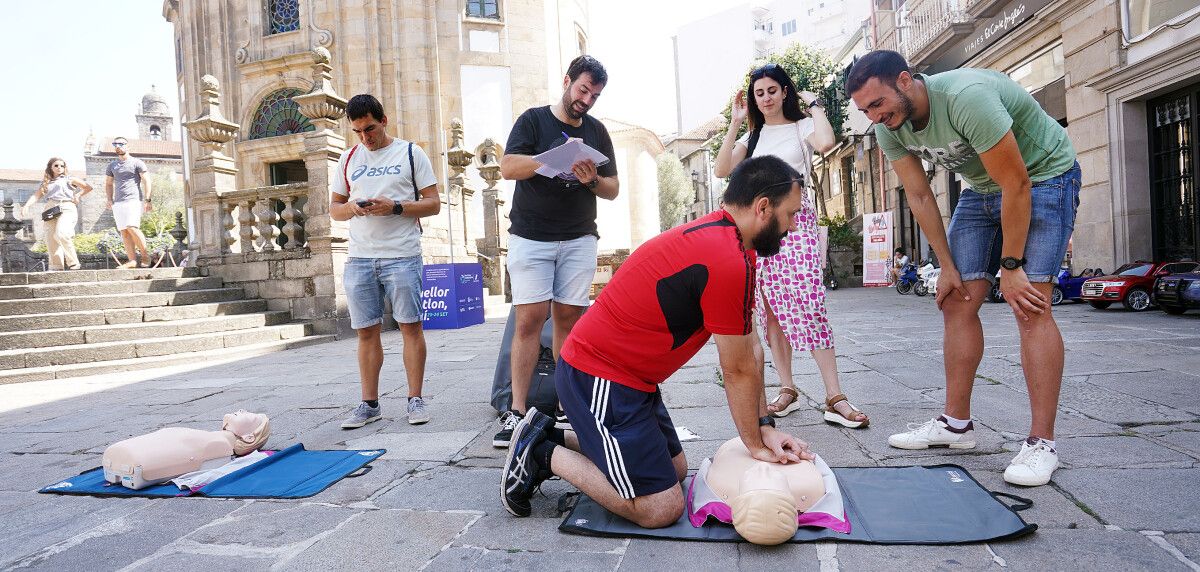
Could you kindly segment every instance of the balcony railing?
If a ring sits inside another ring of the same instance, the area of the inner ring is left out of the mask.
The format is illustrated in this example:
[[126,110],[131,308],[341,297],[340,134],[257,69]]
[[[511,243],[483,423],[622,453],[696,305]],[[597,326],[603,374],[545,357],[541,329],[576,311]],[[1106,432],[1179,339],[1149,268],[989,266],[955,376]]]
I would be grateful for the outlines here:
[[289,184],[238,190],[220,194],[219,198],[224,232],[223,253],[271,252],[302,249],[306,244],[304,203],[309,194],[309,185],[305,183]]
[[903,54],[910,64],[919,65],[939,48],[950,40],[970,32],[971,17],[966,10],[969,0],[919,0],[908,3],[896,12],[897,29],[890,43],[892,48]]

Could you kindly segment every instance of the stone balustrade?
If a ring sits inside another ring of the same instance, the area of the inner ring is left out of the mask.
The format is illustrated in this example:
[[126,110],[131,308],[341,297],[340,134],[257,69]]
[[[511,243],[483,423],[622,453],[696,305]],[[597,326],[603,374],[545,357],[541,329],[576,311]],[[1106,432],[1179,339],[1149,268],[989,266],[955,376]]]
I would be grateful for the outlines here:
[[222,192],[217,194],[222,220],[223,234],[222,253],[270,253],[282,251],[294,251],[307,248],[306,222],[308,218],[303,210],[311,191],[309,183],[295,183]]

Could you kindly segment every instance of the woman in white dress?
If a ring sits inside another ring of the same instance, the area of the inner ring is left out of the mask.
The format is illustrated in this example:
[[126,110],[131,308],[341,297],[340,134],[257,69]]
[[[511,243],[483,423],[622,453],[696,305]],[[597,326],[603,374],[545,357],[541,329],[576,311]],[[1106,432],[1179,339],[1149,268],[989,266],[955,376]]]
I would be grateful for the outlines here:
[[[824,420],[851,428],[861,428],[869,425],[869,418],[849,402],[839,386],[833,334],[826,316],[822,278],[823,261],[814,202],[809,194],[802,209],[797,215],[797,231],[787,236],[778,255],[758,258],[756,311],[764,328],[781,386],[779,395],[768,404],[768,410],[779,418],[801,408],[791,369],[793,350],[810,351],[820,371],[826,394]],[[745,90],[739,91],[733,106],[731,122],[716,160],[715,175],[725,178],[740,161],[752,156],[774,155],[789,163],[811,184],[812,152],[826,152],[834,147],[836,139],[821,102],[811,92],[799,92],[783,68],[773,62],[757,69],[749,76],[751,97],[747,99]],[[749,120],[747,133],[737,140],[741,124]]]

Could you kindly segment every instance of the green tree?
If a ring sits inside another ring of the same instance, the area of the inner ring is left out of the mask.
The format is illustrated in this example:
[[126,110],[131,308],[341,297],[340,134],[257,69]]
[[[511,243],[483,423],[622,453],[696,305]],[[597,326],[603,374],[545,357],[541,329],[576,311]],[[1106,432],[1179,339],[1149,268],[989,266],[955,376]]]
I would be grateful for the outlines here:
[[175,224],[175,213],[183,211],[185,207],[183,185],[172,171],[163,169],[150,175],[153,202],[151,211],[143,215],[141,226],[143,233],[148,237],[158,236],[174,228]]
[[691,182],[684,171],[683,165],[674,153],[662,153],[657,158],[657,176],[659,197],[660,230],[666,230],[679,223],[693,200],[694,192]]
[[[826,112],[836,137],[841,136],[847,111],[846,98],[842,95],[844,91],[844,79],[842,71],[834,61],[818,49],[798,43],[794,43],[783,52],[755,60],[747,70],[745,79],[731,92],[723,113],[726,120],[726,127],[721,128],[710,141],[714,154],[718,150],[727,130],[731,115],[732,104],[738,91],[747,88],[750,72],[768,63],[775,63],[782,67],[793,81],[799,91],[809,91],[817,94],[826,106]],[[739,138],[745,131],[747,126],[744,122],[739,128]],[[752,97],[748,92],[747,97]]]

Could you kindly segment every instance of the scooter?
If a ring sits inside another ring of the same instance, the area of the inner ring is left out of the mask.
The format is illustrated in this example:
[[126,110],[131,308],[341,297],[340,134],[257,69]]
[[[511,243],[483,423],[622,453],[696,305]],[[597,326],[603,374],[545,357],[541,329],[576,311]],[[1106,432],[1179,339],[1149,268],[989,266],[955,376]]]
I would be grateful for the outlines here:
[[936,296],[937,288],[937,282],[941,271],[940,267],[935,267],[931,261],[926,261],[918,272],[921,281],[914,286],[914,293],[918,296],[924,296],[928,294],[932,294]]
[[912,293],[915,285],[920,282],[920,278],[918,274],[917,266],[911,262],[904,265],[898,276],[895,286],[898,293],[902,295],[906,295]]

